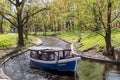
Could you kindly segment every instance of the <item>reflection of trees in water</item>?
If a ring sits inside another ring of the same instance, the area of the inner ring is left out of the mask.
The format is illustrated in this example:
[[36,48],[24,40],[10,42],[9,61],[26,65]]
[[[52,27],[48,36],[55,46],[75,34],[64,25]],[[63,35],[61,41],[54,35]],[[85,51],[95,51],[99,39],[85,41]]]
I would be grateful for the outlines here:
[[78,67],[78,72],[79,80],[102,80],[103,79],[103,75],[102,74],[104,69],[104,65],[102,64],[97,63],[95,62],[85,61],[81,60]]
[[118,65],[109,64],[105,64],[104,69],[103,77],[104,75],[103,80],[120,80],[120,66]]
[[120,70],[120,66],[111,64],[105,64],[104,68],[104,72],[111,70]]

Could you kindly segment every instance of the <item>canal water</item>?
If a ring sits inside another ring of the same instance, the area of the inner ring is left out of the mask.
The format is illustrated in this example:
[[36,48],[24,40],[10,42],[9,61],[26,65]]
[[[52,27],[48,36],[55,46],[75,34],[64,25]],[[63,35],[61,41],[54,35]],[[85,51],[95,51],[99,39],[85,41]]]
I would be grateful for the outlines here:
[[[76,73],[72,72],[68,72],[58,71],[49,70],[37,69],[30,67],[29,62],[29,52],[26,52],[18,56],[11,59],[4,64],[3,69],[4,73],[8,76],[13,80],[120,80],[120,66],[109,64],[103,64],[89,61],[85,60],[80,60],[79,64],[78,65],[78,69]],[[49,46],[65,48],[70,48],[70,44],[67,43],[63,41],[53,37],[41,37],[42,41],[43,41],[43,45],[40,46]]]

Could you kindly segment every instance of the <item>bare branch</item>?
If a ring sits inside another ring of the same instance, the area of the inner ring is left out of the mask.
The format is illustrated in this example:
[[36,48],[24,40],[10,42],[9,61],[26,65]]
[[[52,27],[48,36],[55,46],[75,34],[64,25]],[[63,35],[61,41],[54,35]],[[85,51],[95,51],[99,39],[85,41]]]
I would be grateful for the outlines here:
[[10,0],[8,1],[14,5],[17,5],[12,1]]
[[98,13],[99,11],[100,16],[98,16],[98,17],[102,24],[106,32],[106,30],[107,30],[104,23],[102,13],[100,10],[100,6],[96,4],[98,7],[99,9]]
[[115,17],[116,18],[112,18],[114,19],[110,22],[112,22],[119,17],[120,13],[120,11]]
[[43,0],[42,1],[47,7],[47,3]]
[[4,13],[6,12],[2,13],[10,16],[16,19],[16,17],[9,13]]
[[23,0],[19,3],[22,4],[26,3],[25,2],[25,0]]
[[47,8],[43,8],[39,10],[28,16],[28,17],[33,16],[38,13],[42,11],[49,9],[46,7]]
[[85,27],[87,28],[93,32],[94,32],[100,35],[105,38],[106,37],[102,34],[98,32],[97,32],[90,28],[86,26]]
[[105,38],[106,37],[102,34],[93,30],[92,28],[88,27],[86,27],[88,26],[84,24],[84,23],[82,23],[84,26],[93,32],[94,32],[100,35]]
[[25,19],[31,17],[29,16],[33,16],[38,13],[47,9],[50,9],[46,7],[47,8],[43,8],[27,16],[23,18],[22,23],[25,24],[23,23]]
[[13,25],[17,27],[10,19],[6,17],[2,14],[0,14],[2,17],[8,21]]
[[[25,18],[24,22],[22,24],[23,27],[28,21],[29,17],[26,17],[28,18]],[[27,16],[28,16],[28,12],[26,12]]]

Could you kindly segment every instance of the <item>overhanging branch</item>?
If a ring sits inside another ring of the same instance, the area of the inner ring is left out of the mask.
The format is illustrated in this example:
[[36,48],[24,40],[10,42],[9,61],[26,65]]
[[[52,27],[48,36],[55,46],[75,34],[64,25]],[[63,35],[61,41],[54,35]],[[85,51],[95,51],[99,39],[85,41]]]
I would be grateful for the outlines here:
[[23,18],[22,23],[24,24],[25,19],[31,17],[29,16],[33,16],[38,13],[47,9],[50,9],[46,7],[47,8],[43,8],[27,16]]
[[105,23],[104,23],[102,14],[100,6],[96,4],[96,6],[97,6],[99,10],[98,9],[99,14],[98,17],[104,28],[106,32],[107,30],[105,26]]
[[4,13],[6,12],[2,13],[3,14],[9,15],[10,16],[16,19],[16,17],[9,13]]
[[120,11],[115,17],[116,18],[112,18],[114,19],[110,22],[112,22],[120,16]]
[[16,26],[13,22],[2,14],[0,14],[3,18],[10,22],[12,25]]
[[87,27],[87,25],[86,25],[83,23],[82,23],[84,26],[93,32],[94,32],[100,35],[105,38],[106,37],[102,34],[93,30],[92,28]]
[[17,5],[12,1],[10,0],[8,1],[14,5]]

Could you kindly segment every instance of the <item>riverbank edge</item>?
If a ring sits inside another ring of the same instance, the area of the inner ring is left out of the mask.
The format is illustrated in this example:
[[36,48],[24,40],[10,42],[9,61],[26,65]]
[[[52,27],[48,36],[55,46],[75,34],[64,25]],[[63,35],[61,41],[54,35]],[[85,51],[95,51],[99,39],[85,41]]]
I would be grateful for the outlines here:
[[[59,39],[71,44],[71,43],[74,50],[73,51],[75,51],[75,54],[74,55],[82,58],[81,59],[83,59],[83,60],[90,60],[90,61],[99,62],[99,63],[108,63],[108,64],[120,65],[120,61],[116,61],[111,59],[109,61],[108,59],[98,58],[97,60],[94,56],[96,56],[96,55],[92,55],[93,57],[89,57],[90,56],[84,55],[82,54],[83,52],[79,51],[76,47],[76,46],[74,46],[75,43],[66,40],[61,38],[58,38]],[[104,56],[104,57],[109,58],[108,56],[105,56],[105,55],[101,55]],[[92,48],[90,50],[92,50]],[[54,37],[57,38],[57,37]],[[86,52],[87,52],[87,51]],[[77,53],[76,52],[77,52]]]
[[42,40],[38,37],[36,37],[36,40],[31,42],[29,42],[31,43],[24,47],[18,47],[14,49],[5,56],[2,57],[4,58],[0,58],[0,67],[6,62],[10,59],[23,53],[28,51],[28,47],[35,46],[43,45],[41,44],[43,43]]
[[[76,47],[76,46],[73,45],[77,43],[75,43],[71,42],[64,39],[53,36],[51,37],[54,37],[61,40],[66,42],[70,44],[71,44],[71,48],[73,55],[80,57],[85,60],[96,61],[94,62],[104,63],[108,63],[118,65],[120,65],[120,62],[119,61],[111,60],[113,59],[110,60],[99,58],[98,59],[94,58],[94,54],[93,56],[92,54],[93,57],[89,57],[89,56],[81,54],[84,52],[80,52]],[[1,59],[0,60],[0,66],[10,59],[11,58],[12,58],[21,54],[29,50],[27,49],[28,47],[26,48],[21,49],[21,48],[14,51],[10,54]],[[41,37],[37,37],[37,41],[31,42],[31,45],[30,43],[29,47],[33,46],[36,46],[34,45],[38,46],[42,44],[43,43],[41,39],[39,38]],[[108,57],[104,55],[103,55],[101,56]]]

